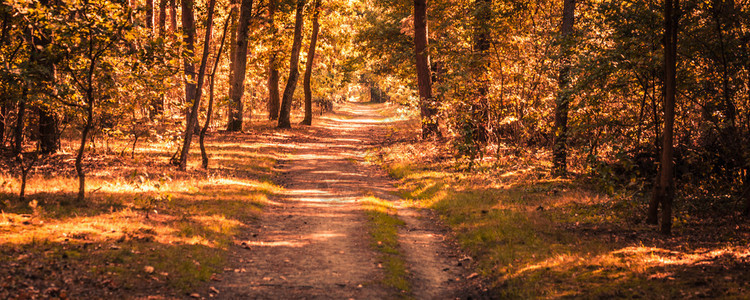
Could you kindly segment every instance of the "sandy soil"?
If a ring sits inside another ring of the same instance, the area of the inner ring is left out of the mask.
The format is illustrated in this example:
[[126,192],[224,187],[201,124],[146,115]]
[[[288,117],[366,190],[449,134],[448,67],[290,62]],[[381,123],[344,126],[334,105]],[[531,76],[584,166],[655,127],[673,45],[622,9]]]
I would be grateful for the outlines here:
[[[279,132],[285,135],[285,143],[281,145],[284,156],[277,167],[281,173],[277,183],[285,187],[287,192],[273,200],[274,204],[267,207],[258,227],[244,235],[232,252],[232,266],[219,276],[213,286],[219,292],[213,296],[220,299],[381,299],[400,298],[404,296],[420,299],[434,299],[477,298],[475,278],[466,268],[465,257],[458,252],[444,229],[437,224],[435,218],[402,206],[399,199],[393,195],[394,183],[381,169],[363,162],[366,150],[377,145],[388,125],[388,120],[378,114],[378,105],[347,103],[338,108],[336,113],[319,118],[312,127]],[[412,291],[409,296],[380,284],[385,272],[379,265],[377,253],[371,250],[366,218],[357,201],[361,196],[373,194],[383,199],[394,201],[399,209],[399,217],[407,223],[400,231],[400,246],[411,277]]]

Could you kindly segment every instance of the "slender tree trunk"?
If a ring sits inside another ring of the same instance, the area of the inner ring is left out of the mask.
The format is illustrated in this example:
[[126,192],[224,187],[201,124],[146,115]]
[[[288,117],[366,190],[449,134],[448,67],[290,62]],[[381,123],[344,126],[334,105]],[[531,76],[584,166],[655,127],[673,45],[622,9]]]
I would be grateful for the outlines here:
[[665,24],[664,51],[665,51],[664,80],[664,128],[662,136],[662,148],[659,173],[654,188],[650,204],[647,222],[652,224],[656,223],[658,206],[660,204],[662,209],[661,214],[661,232],[666,235],[671,234],[672,216],[672,204],[675,192],[674,186],[673,155],[673,132],[675,112],[676,80],[676,58],[679,11],[679,0],[665,0],[664,14]]
[[[195,64],[192,59],[187,59],[195,56],[195,35],[194,4],[194,0],[182,0],[182,18],[183,40],[184,54],[183,52],[184,62],[184,77],[185,83],[184,87],[185,97],[185,101],[188,106],[186,113],[186,123],[190,123],[190,105],[192,104],[195,98],[196,88],[196,81]],[[192,130],[192,127],[187,127],[188,129]]]
[[230,14],[225,23],[223,30],[219,49],[216,53],[216,56],[214,60],[213,68],[210,74],[209,91],[209,99],[205,123],[201,130],[199,138],[203,168],[207,170],[209,161],[204,141],[205,139],[205,135],[210,124],[213,111],[214,97],[214,87],[215,77],[221,58],[224,46],[225,40],[229,25],[231,24],[231,17],[234,13],[236,9],[232,9],[229,14]]
[[3,97],[0,106],[0,114],[2,118],[2,122],[0,122],[0,148],[4,148],[6,144],[5,145],[6,137],[6,129],[8,128],[7,123],[8,119],[7,117],[10,111],[10,99],[6,98],[7,92],[4,92],[0,97]]
[[146,25],[150,33],[152,33],[154,28],[154,5],[153,5],[155,0],[145,0],[146,2]]
[[39,148],[41,154],[49,154],[56,153],[60,147],[60,138],[58,117],[53,110],[47,107],[38,107],[39,129]]
[[176,32],[177,30],[177,6],[176,2],[179,0],[170,0],[169,6],[170,14],[169,16],[170,20],[170,31],[172,32]]
[[235,42],[233,46],[235,48],[234,53],[235,56],[232,63],[233,71],[231,72],[230,85],[229,118],[227,126],[227,130],[237,132],[242,130],[244,109],[242,100],[244,93],[244,86],[246,74],[246,70],[248,46],[248,36],[252,10],[253,0],[242,0],[240,10],[239,19],[236,32],[237,34]]
[[18,103],[17,111],[16,116],[16,125],[14,129],[14,139],[13,154],[17,155],[21,153],[23,149],[23,142],[24,138],[23,136],[26,106],[26,103],[28,95],[28,86],[24,85],[21,98]]
[[[216,0],[209,0],[208,9],[207,22],[201,61],[197,78],[197,85],[192,85],[192,98],[187,96],[191,94],[186,92],[186,100],[191,106],[185,131],[185,136],[183,141],[183,145],[179,161],[179,170],[186,171],[186,165],[193,134],[197,123],[197,117],[200,105],[202,90],[209,51],[211,38],[212,34],[214,10]],[[183,0],[183,27],[186,32],[186,37],[195,36],[195,27],[193,13],[193,0]],[[190,45],[195,41],[191,40],[186,40],[186,45]]]
[[[480,150],[480,144],[486,143],[488,138],[489,112],[489,105],[487,97],[489,90],[489,81],[485,73],[489,70],[489,51],[491,46],[490,35],[490,25],[492,8],[492,4],[491,0],[476,0],[474,4],[475,5],[474,34],[475,41],[474,48],[474,53],[477,64],[474,72],[478,82],[477,94],[478,98],[475,102],[471,103],[471,120],[469,120],[470,126],[471,138],[475,145],[477,152]],[[439,65],[435,65],[433,69],[437,74],[440,69]]]
[[[37,70],[38,81],[32,89],[32,94],[38,94],[42,93],[49,94],[53,93],[56,72],[54,64],[50,58],[41,49],[47,48],[51,41],[52,32],[46,30],[45,35],[38,37],[34,36],[30,36],[33,46],[31,50],[31,61],[36,64]],[[58,130],[58,123],[57,116],[53,110],[46,105],[42,104],[37,106],[38,117],[39,149],[42,154],[50,154],[58,151],[60,143],[60,134]],[[50,2],[47,0],[39,1],[43,6],[50,7]]]
[[[168,3],[169,0],[158,0],[158,6],[157,31],[157,36],[163,38],[166,32],[166,27]],[[159,97],[151,100],[149,106],[150,104],[149,113],[149,118],[153,120],[164,112],[164,107],[165,97],[164,93],[160,93]]]
[[440,137],[437,116],[437,104],[434,100],[432,94],[432,81],[430,67],[430,61],[428,45],[428,32],[426,16],[427,5],[426,0],[414,0],[414,40],[416,61],[417,81],[418,83],[420,110],[422,126],[422,138],[425,139],[432,137]]
[[268,105],[268,114],[269,120],[277,120],[279,116],[280,97],[279,92],[279,73],[277,63],[277,50],[278,43],[277,39],[278,37],[276,28],[274,24],[274,18],[276,7],[276,0],[269,0],[269,23],[268,25],[271,31],[272,39],[272,44],[269,62],[269,68],[268,81],[267,83],[269,96]]
[[165,33],[166,29],[166,24],[167,12],[166,14],[168,0],[160,0],[159,3],[159,7],[158,24],[157,29],[158,27],[158,36],[163,37]]
[[321,0],[315,0],[314,6],[312,34],[307,56],[306,67],[303,82],[303,86],[305,98],[305,116],[301,124],[306,125],[311,125],[312,121],[312,100],[311,77],[315,55],[316,46],[318,33],[319,33],[319,12]]
[[[93,100],[93,89],[89,83],[89,89],[87,92],[88,103],[86,107],[86,121],[81,134],[80,145],[76,155],[75,166],[76,173],[79,181],[79,188],[77,197],[77,201],[81,204],[85,198],[85,171],[84,173],[82,162],[85,151],[85,147],[88,137],[88,135],[92,127],[93,119],[93,109],[94,105]],[[90,76],[89,81],[93,80],[93,76]]]
[[561,64],[558,80],[558,93],[556,101],[554,124],[554,137],[552,174],[555,176],[565,176],[567,173],[567,149],[568,120],[569,106],[571,95],[569,74],[571,67],[570,58],[571,54],[572,42],[570,36],[573,30],[576,0],[564,0],[562,23],[560,34]]
[[303,20],[303,9],[305,4],[305,0],[298,0],[295,15],[295,25],[294,36],[290,60],[290,70],[286,86],[284,90],[280,111],[278,123],[278,128],[291,128],[291,109],[293,97],[299,75],[298,65],[299,61],[299,56],[301,48]]
[[[230,21],[230,25],[229,56],[229,92],[230,96],[233,93],[232,80],[234,76],[236,53],[237,31],[237,21],[238,17],[236,13],[229,16]],[[232,7],[239,7],[240,0],[230,0]]]

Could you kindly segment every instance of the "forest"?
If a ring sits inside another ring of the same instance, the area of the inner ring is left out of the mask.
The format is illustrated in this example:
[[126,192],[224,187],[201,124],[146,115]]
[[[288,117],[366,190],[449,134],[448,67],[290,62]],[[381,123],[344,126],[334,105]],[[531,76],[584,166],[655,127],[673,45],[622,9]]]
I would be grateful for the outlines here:
[[750,290],[750,3],[746,0],[379,0],[2,0],[0,10],[0,299],[79,299],[111,297],[141,299],[237,299],[362,298],[371,299],[746,298]]

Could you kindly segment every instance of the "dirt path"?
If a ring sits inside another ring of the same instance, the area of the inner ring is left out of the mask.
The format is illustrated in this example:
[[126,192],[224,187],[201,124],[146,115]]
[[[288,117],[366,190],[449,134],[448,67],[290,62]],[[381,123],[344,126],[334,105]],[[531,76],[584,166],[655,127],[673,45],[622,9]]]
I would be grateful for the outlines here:
[[[287,131],[286,157],[278,166],[283,174],[278,182],[288,191],[267,208],[256,232],[249,233],[245,245],[239,245],[232,256],[234,267],[225,272],[216,286],[222,299],[351,299],[386,299],[404,296],[402,292],[381,285],[385,270],[379,266],[378,255],[371,249],[366,217],[357,201],[363,195],[373,194],[383,199],[399,201],[390,191],[394,188],[393,183],[380,169],[363,163],[366,149],[376,143],[378,135],[385,131],[388,122],[377,113],[378,105],[346,104],[334,114],[318,119],[316,125],[308,129]],[[410,296],[420,299],[452,299],[463,294],[460,290],[467,273],[457,262],[461,259],[450,247],[446,246],[444,232],[422,219],[417,211],[401,208],[398,215],[407,223],[400,232],[400,242],[404,259],[411,275],[412,291]]]

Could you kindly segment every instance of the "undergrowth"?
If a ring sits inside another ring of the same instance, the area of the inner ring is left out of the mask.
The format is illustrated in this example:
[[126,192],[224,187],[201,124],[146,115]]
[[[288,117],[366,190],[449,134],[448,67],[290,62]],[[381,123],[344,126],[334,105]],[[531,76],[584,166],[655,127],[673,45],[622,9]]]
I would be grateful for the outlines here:
[[432,142],[391,143],[369,155],[369,159],[378,163],[400,182],[397,194],[417,207],[435,210],[454,231],[461,246],[474,258],[477,271],[492,287],[493,296],[506,299],[529,298],[695,298],[708,297],[743,298],[750,287],[745,279],[750,277],[747,266],[750,259],[750,250],[744,242],[749,235],[747,225],[736,225],[732,227],[697,228],[678,213],[675,218],[677,237],[660,236],[654,228],[643,224],[646,203],[644,194],[627,186],[603,190],[593,181],[583,176],[561,179],[551,178],[544,157],[534,154],[497,161],[477,164],[470,171],[460,165],[461,159],[440,154],[442,145]]

